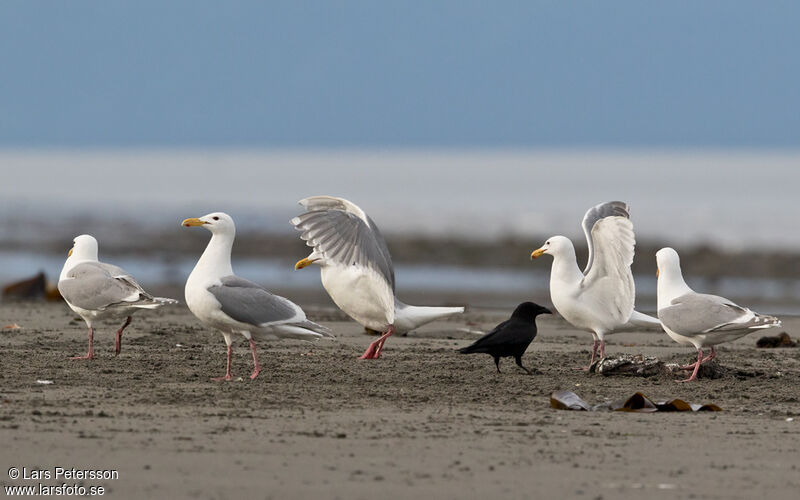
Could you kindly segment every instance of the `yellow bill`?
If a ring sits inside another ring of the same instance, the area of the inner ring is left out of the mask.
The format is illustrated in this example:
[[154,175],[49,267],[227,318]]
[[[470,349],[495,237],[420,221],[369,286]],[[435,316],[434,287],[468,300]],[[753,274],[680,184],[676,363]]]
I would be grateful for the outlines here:
[[546,249],[540,248],[532,252],[530,257],[531,259],[532,260],[537,258],[544,254],[545,250]]
[[200,220],[202,219],[196,218],[188,218],[184,220],[183,219],[182,225],[186,227],[190,227],[201,226],[207,224],[207,222]]
[[306,267],[312,264],[317,259],[313,260],[306,258],[304,258],[296,263],[295,265],[295,269],[298,270]]

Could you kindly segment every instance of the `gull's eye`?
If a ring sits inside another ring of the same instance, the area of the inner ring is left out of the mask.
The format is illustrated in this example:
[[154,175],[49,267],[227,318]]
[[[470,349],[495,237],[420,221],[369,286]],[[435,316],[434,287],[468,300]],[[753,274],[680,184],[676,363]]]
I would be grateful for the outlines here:
[[217,221],[219,220],[219,217],[217,216],[215,216],[211,218],[214,220]]

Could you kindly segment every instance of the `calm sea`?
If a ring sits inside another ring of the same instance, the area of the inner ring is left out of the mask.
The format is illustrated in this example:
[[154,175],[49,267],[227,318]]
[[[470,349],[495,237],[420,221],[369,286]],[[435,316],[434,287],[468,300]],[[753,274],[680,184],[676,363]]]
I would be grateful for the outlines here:
[[[629,202],[638,240],[657,239],[677,246],[700,243],[740,250],[755,247],[800,250],[800,226],[797,222],[800,152],[664,151],[508,152],[464,151],[426,152],[366,151],[267,152],[253,151],[130,151],[0,151],[0,239],[30,242],[31,252],[0,252],[0,279],[4,280],[43,268],[56,276],[64,256],[39,254],[35,245],[59,228],[91,223],[93,230],[121,235],[173,228],[184,218],[214,211],[228,211],[242,228],[291,233],[288,220],[298,212],[297,200],[309,195],[327,194],[345,197],[357,203],[375,219],[384,232],[491,239],[507,235],[522,236],[559,234],[582,239],[580,221],[587,207],[615,198]],[[546,286],[546,273],[531,279],[507,270],[471,272],[450,268],[398,268],[398,286],[518,289]],[[297,286],[318,286],[318,277],[300,274],[281,275],[285,262],[239,262],[240,273],[265,280],[300,280]],[[132,261],[124,264],[155,280],[172,280],[189,271],[192,262],[148,263]],[[765,283],[728,286],[762,287],[762,293],[799,294],[792,284]]]

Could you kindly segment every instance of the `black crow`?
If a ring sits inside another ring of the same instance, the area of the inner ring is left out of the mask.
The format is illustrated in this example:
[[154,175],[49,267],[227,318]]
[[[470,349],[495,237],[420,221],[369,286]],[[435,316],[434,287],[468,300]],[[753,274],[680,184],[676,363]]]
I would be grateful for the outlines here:
[[551,310],[531,302],[524,302],[515,309],[510,319],[499,324],[490,332],[483,336],[471,345],[458,350],[461,354],[480,353],[487,353],[494,358],[498,373],[500,373],[499,363],[501,357],[514,357],[517,365],[530,374],[529,370],[522,365],[522,356],[537,334],[535,319],[539,314],[551,314]]

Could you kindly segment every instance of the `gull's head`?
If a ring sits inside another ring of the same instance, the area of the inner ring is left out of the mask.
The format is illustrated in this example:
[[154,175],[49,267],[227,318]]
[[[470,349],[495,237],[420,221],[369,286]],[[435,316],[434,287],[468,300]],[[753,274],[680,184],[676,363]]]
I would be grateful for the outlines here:
[[235,235],[235,225],[233,220],[228,214],[221,212],[214,212],[198,218],[189,218],[182,221],[182,226],[189,227],[202,227],[208,230],[213,234],[222,234]]
[[98,242],[93,236],[86,234],[75,237],[73,241],[73,246],[68,253],[68,257],[75,261],[88,260],[98,260]]
[[530,256],[531,260],[535,259],[545,254],[552,255],[554,256],[564,254],[574,247],[573,246],[570,240],[563,236],[552,236],[538,249],[533,251]]
[[656,276],[658,277],[662,274],[667,273],[673,274],[672,273],[676,272],[680,273],[680,261],[678,253],[673,249],[669,247],[661,248],[656,254],[657,270]]

